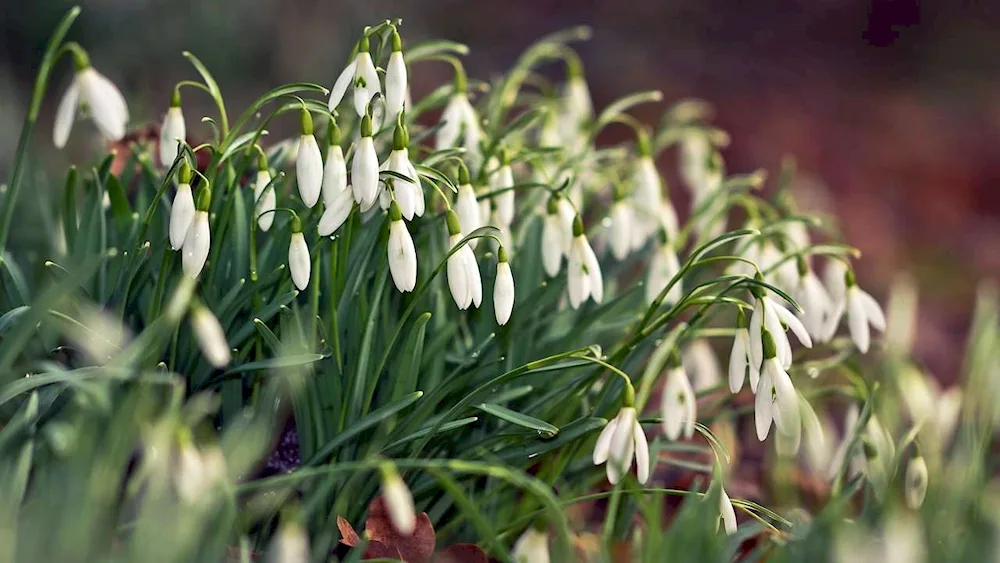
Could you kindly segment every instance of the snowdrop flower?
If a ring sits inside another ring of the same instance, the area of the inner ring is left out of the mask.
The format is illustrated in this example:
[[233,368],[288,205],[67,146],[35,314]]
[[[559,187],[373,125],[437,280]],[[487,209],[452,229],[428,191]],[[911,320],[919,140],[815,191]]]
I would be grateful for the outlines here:
[[576,215],[571,203],[561,196],[555,193],[548,201],[546,214],[543,223],[541,242],[542,247],[541,251],[543,264],[546,273],[550,278],[558,275],[564,255],[568,255],[572,236],[572,224]]
[[[680,271],[680,264],[672,243],[664,240],[660,245],[651,259],[645,289],[647,303],[652,304],[659,295]],[[683,297],[683,281],[679,279],[669,290],[664,298],[663,303],[669,306],[678,302]]]
[[919,426],[922,439],[922,445],[935,451],[939,451],[948,445],[952,438],[958,422],[962,403],[962,389],[957,385],[943,392],[935,378],[925,375],[912,366],[906,366],[898,379],[900,393],[913,424]]
[[913,510],[917,510],[922,504],[926,495],[928,484],[928,471],[926,462],[922,456],[918,453],[910,459],[909,463],[906,470],[904,493],[908,507]]
[[531,526],[522,533],[515,543],[511,554],[512,558],[515,563],[550,563],[550,554],[548,546],[548,538],[546,533]]
[[697,418],[697,410],[696,397],[687,374],[682,365],[676,365],[668,371],[665,384],[662,389],[661,404],[664,432],[669,440],[690,439],[693,435]]
[[195,214],[195,205],[190,185],[191,177],[191,170],[185,159],[178,174],[178,184],[171,208],[169,226],[169,238],[172,249],[176,251],[181,249]]
[[846,294],[846,290],[845,277],[849,268],[849,264],[842,260],[834,258],[827,259],[825,268],[823,274],[823,280],[829,295],[834,303],[843,300]]
[[508,256],[505,247],[501,246],[498,251],[498,262],[494,290],[494,304],[495,314],[498,325],[505,325],[509,320],[513,309],[515,294],[515,290],[514,281],[508,260]]
[[741,390],[749,372],[750,387],[752,392],[756,393],[760,377],[759,368],[750,358],[750,341],[749,322],[741,307],[737,314],[737,328],[730,356],[729,369],[729,383],[731,392],[735,394]]
[[221,368],[229,364],[232,355],[221,324],[212,312],[206,306],[196,303],[192,309],[190,320],[192,329],[201,350],[210,363],[217,368]]
[[860,415],[860,411],[856,403],[851,403],[846,411],[844,423],[844,438],[839,444],[834,452],[827,471],[827,480],[832,481],[836,478],[845,462],[850,444],[850,437],[858,423]]
[[396,471],[394,466],[389,463],[385,463],[380,466],[382,477],[382,494],[386,508],[393,526],[396,530],[407,536],[412,534],[416,526],[416,515],[411,492]]
[[678,220],[671,204],[664,204],[662,181],[653,159],[649,137],[644,131],[640,131],[637,138],[639,155],[633,175],[632,204],[636,211],[636,215],[632,245],[634,249],[640,248],[650,236],[654,235],[659,228],[664,228],[670,240],[674,240],[678,232]]
[[389,208],[390,229],[387,247],[389,268],[395,285],[400,292],[411,292],[416,286],[417,262],[414,244],[402,218],[402,214],[397,203],[393,201]]
[[296,174],[299,193],[302,200],[307,207],[311,208],[316,204],[320,197],[324,175],[324,167],[320,150],[313,133],[313,122],[309,110],[303,109],[301,113],[301,133],[296,160]]
[[[404,125],[400,122],[396,127],[393,138],[393,149],[385,163],[379,168],[405,176],[414,181],[408,181],[397,178],[390,179],[394,190],[395,200],[399,205],[404,218],[409,221],[415,216],[422,216],[425,209],[424,195],[417,172],[410,160],[408,154],[408,148],[409,137]],[[387,210],[391,197],[388,187],[380,190],[380,205]]]
[[563,143],[574,153],[580,152],[586,142],[586,137],[582,133],[585,126],[593,116],[594,110],[588,87],[579,64],[575,63],[569,66],[567,81],[563,89],[561,111],[558,118],[558,131]]
[[635,227],[636,218],[632,207],[620,196],[612,205],[610,216],[611,223],[609,237],[612,254],[619,261],[625,259],[632,248],[633,236],[632,232]]
[[692,341],[685,347],[682,353],[682,362],[685,369],[694,383],[694,389],[697,391],[710,390],[720,383],[722,373],[714,351],[706,338],[700,338]]
[[[464,230],[461,234],[466,235],[484,226],[484,222],[480,206],[474,189],[471,184],[469,172],[465,164],[460,161],[458,174],[459,186],[455,207],[460,223]],[[478,243],[478,239],[474,239],[467,244],[474,250]]]
[[328,208],[335,205],[347,189],[347,174],[346,163],[341,145],[342,137],[340,129],[336,122],[331,120],[328,137],[328,146],[323,171],[323,176],[321,189],[324,205]]
[[184,273],[193,278],[197,278],[201,272],[207,259],[210,249],[211,239],[208,212],[211,200],[211,191],[206,181],[204,186],[199,193],[198,206],[187,232],[182,247],[182,264]]
[[800,320],[783,306],[768,296],[766,290],[754,288],[753,292],[755,297],[754,308],[751,318],[749,330],[750,338],[750,357],[752,366],[761,366],[764,360],[762,341],[763,330],[769,331],[776,346],[778,361],[784,369],[790,368],[792,357],[791,348],[783,324],[788,326],[803,345],[812,348],[812,341],[807,331]]
[[357,54],[354,60],[342,72],[334,83],[328,105],[328,109],[332,113],[343,99],[348,87],[354,85],[354,106],[358,117],[364,117],[367,113],[368,106],[371,100],[381,89],[378,75],[369,51],[370,43],[366,34],[359,41],[357,45]]
[[884,340],[886,349],[900,356],[907,356],[912,350],[918,323],[918,289],[915,281],[911,275],[904,273],[896,276],[891,285],[886,310],[887,329],[884,333]]
[[[451,294],[460,310],[466,310],[470,305],[479,308],[482,298],[482,285],[481,276],[476,258],[468,244],[463,244],[458,250],[453,252],[447,261],[447,277]],[[449,244],[451,249],[457,248],[462,239],[460,223],[457,213],[453,210],[449,209],[446,216],[449,235]]]
[[361,136],[355,146],[355,153],[352,161],[351,178],[353,189],[354,199],[365,212],[373,206],[379,196],[379,165],[372,135],[372,122],[370,116],[366,115],[362,119],[360,129]]
[[884,331],[886,327],[885,317],[880,305],[872,296],[858,286],[852,270],[848,269],[845,274],[845,288],[844,297],[836,302],[827,320],[825,335],[828,341],[832,337],[846,308],[849,333],[856,346],[861,353],[866,353],[870,345],[870,325],[880,331]]
[[679,153],[679,169],[681,177],[692,196],[692,204],[695,206],[702,201],[710,191],[710,183],[708,179],[710,173],[708,164],[710,160],[713,150],[712,144],[706,133],[701,131],[694,131],[681,139]]
[[398,115],[403,111],[407,89],[407,71],[402,51],[401,38],[394,27],[391,34],[392,50],[386,68],[385,86],[386,94],[386,119],[396,120]]
[[830,297],[820,280],[813,272],[804,258],[800,255],[797,260],[797,268],[798,280],[791,292],[793,297],[802,307],[802,312],[797,315],[812,338],[819,340],[823,339],[826,318],[832,306]]
[[466,159],[472,167],[478,169],[482,157],[479,146],[483,133],[476,113],[468,98],[467,89],[467,81],[463,70],[458,69],[454,81],[454,92],[442,113],[441,120],[443,124],[437,132],[436,141],[436,149],[452,148],[459,144],[466,149]]
[[598,261],[584,233],[582,219],[577,215],[574,220],[573,227],[573,238],[568,255],[568,277],[567,281],[570,304],[575,310],[589,297],[598,305],[603,299],[603,279]]
[[270,186],[272,179],[268,167],[267,156],[261,151],[258,157],[257,173],[254,185],[254,213],[259,227],[262,231],[267,232],[273,224],[274,216],[274,211],[276,207],[276,195],[274,186]]
[[825,468],[828,461],[827,449],[823,429],[818,417],[809,402],[800,394],[797,392],[801,425],[796,427],[789,428],[787,432],[779,432],[775,444],[778,455],[790,457],[796,455],[799,451],[803,441],[806,441],[806,452],[810,467]]
[[734,508],[730,498],[724,488],[721,488],[720,493],[720,517],[727,535],[731,535],[736,533],[738,526]]
[[124,97],[114,84],[90,65],[89,58],[77,45],[72,51],[76,72],[72,83],[63,96],[58,106],[55,118],[53,138],[56,148],[63,148],[68,140],[78,110],[86,108],[91,118],[104,138],[111,141],[118,141],[124,137],[129,116]]
[[491,176],[491,190],[506,190],[496,195],[495,200],[497,207],[497,216],[501,224],[508,226],[512,224],[516,210],[515,203],[515,196],[513,188],[514,184],[513,173],[505,152],[501,150],[500,160],[501,164],[497,171]]
[[645,484],[649,477],[650,472],[648,443],[645,434],[638,421],[635,408],[626,401],[626,405],[619,412],[604,428],[598,438],[593,454],[594,465],[606,464],[606,472],[609,482],[613,485],[617,484],[623,475],[630,470],[634,456],[636,464],[637,479],[640,484]]
[[177,157],[178,151],[178,142],[186,141],[186,127],[181,105],[181,99],[179,90],[175,88],[172,94],[169,108],[164,118],[160,133],[159,148],[160,162],[165,167],[169,167]]
[[288,261],[289,269],[294,285],[301,291],[305,290],[310,280],[311,266],[311,260],[308,247],[303,235],[301,221],[297,215],[292,217],[291,228],[292,234],[288,254]]
[[758,439],[763,442],[767,437],[772,421],[779,432],[786,435],[799,431],[801,423],[798,401],[798,397],[790,378],[777,357],[777,349],[775,341],[769,331],[765,329],[762,336],[764,361],[761,371],[761,377],[755,399],[755,422]]
[[277,534],[272,541],[267,561],[271,563],[308,563],[311,559],[308,535],[296,512],[290,519],[288,512],[283,511],[281,526]]
[[184,429],[178,438],[180,442],[173,468],[173,483],[178,495],[183,502],[190,505],[197,505],[202,504],[216,496],[215,489],[226,481],[226,464],[224,456],[218,446],[209,446],[199,449],[192,442],[190,432]]

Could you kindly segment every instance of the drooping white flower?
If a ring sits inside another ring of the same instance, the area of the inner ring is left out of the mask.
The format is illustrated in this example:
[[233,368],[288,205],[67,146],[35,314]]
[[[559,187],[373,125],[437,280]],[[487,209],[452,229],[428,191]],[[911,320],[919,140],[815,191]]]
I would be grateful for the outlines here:
[[926,462],[923,457],[918,454],[910,459],[906,471],[904,489],[904,493],[908,507],[913,510],[918,509],[922,504],[926,495],[928,484],[928,471]]
[[848,454],[848,450],[851,445],[850,437],[858,423],[860,415],[860,411],[856,403],[851,403],[847,409],[843,426],[845,435],[843,440],[838,445],[830,461],[826,476],[829,481],[834,480],[844,465]]
[[417,262],[415,248],[411,237],[402,218],[402,214],[397,204],[393,202],[389,208],[390,226],[389,238],[387,246],[388,261],[394,284],[400,292],[410,292],[415,288],[417,273]]
[[[619,261],[625,259],[632,248],[632,240],[633,236],[632,231],[635,227],[636,217],[630,205],[624,199],[613,202],[610,214],[611,223],[609,237],[612,254]],[[647,295],[649,290],[647,287]]]
[[506,162],[506,155],[501,155],[501,161],[502,163],[495,173],[490,176],[490,185],[491,191],[506,190],[494,196],[497,207],[497,217],[502,224],[507,226],[511,225],[514,219],[516,208],[515,194],[513,189],[511,189],[514,185],[513,173],[510,164]]
[[343,99],[349,87],[353,85],[354,95],[354,107],[358,116],[362,117],[366,115],[370,101],[381,89],[378,74],[369,52],[370,44],[368,37],[364,35],[357,45],[357,54],[354,60],[345,68],[337,79],[331,91],[328,108],[332,113]]
[[866,353],[870,345],[870,332],[869,325],[880,331],[884,331],[886,326],[884,314],[878,302],[869,294],[858,286],[851,270],[847,270],[845,277],[845,288],[844,298],[836,302],[828,317],[824,332],[827,340],[833,337],[840,320],[846,308],[849,333],[856,346],[861,353]]
[[206,307],[202,305],[195,305],[192,310],[190,319],[193,332],[200,348],[208,361],[218,369],[228,365],[231,359],[231,352],[223,329],[220,323],[213,313]]
[[[476,195],[475,190],[472,186],[468,170],[464,163],[460,163],[458,176],[459,184],[455,207],[461,225],[463,229],[462,234],[466,235],[484,226],[484,222],[481,208]],[[469,246],[474,250],[478,244],[478,238],[469,242]]]
[[498,325],[505,325],[510,318],[514,304],[515,294],[515,289],[514,282],[505,247],[501,246],[498,251],[498,261],[497,270],[494,288],[494,304],[495,314]]
[[934,376],[926,375],[913,366],[905,366],[898,378],[900,393],[913,424],[920,427],[921,444],[924,448],[939,452],[950,443],[958,423],[963,397],[963,392],[960,386],[954,386],[943,392]]
[[568,255],[570,244],[572,240],[572,225],[575,215],[572,205],[561,196],[555,195],[549,199],[547,206],[547,212],[543,220],[541,243],[541,250],[543,266],[547,275],[552,278],[558,275],[564,255]]
[[750,340],[750,357],[752,366],[761,366],[763,362],[762,334],[765,329],[770,332],[776,346],[778,361],[785,370],[790,367],[792,359],[791,347],[783,325],[787,325],[804,346],[812,348],[812,341],[802,322],[790,311],[770,297],[765,290],[759,290],[755,296],[753,313],[751,317],[749,330]]
[[715,353],[707,339],[699,338],[691,341],[684,349],[682,355],[683,366],[693,382],[693,386],[696,391],[703,391],[711,389],[718,385],[722,379],[722,371]]
[[[667,286],[680,271],[680,264],[672,243],[664,241],[656,250],[650,262],[645,291],[646,295],[646,302],[651,304]],[[670,289],[664,298],[663,304],[670,306],[678,302],[683,297],[683,283],[679,278]]]
[[[450,292],[460,310],[466,310],[470,305],[479,308],[482,298],[482,285],[481,276],[476,258],[468,244],[463,244],[458,250],[451,254],[447,262],[447,276]],[[447,219],[449,234],[449,244],[451,249],[455,249],[463,239],[457,214],[452,210],[448,210]]]
[[401,533],[407,536],[412,534],[416,526],[416,515],[411,492],[391,464],[387,464],[382,467],[382,494],[388,514],[394,528]]
[[834,303],[841,301],[846,297],[846,290],[845,277],[849,269],[849,265],[843,260],[832,258],[828,258],[826,262],[825,268],[823,272],[823,280],[829,295]]
[[[414,216],[422,216],[425,209],[425,203],[423,191],[417,171],[409,159],[408,148],[408,135],[405,126],[398,125],[394,134],[393,149],[379,170],[387,170],[406,177],[412,182],[396,177],[389,180],[392,184],[396,201],[399,205],[404,218],[411,221]],[[388,187],[380,189],[380,205],[386,210],[391,198]]]
[[802,312],[797,315],[813,339],[819,340],[823,339],[826,318],[833,306],[830,298],[825,288],[803,258],[799,257],[797,270],[798,280],[792,291],[792,296],[802,308]]
[[273,224],[274,218],[274,211],[276,207],[276,195],[274,186],[268,186],[273,181],[269,171],[267,159],[265,155],[261,153],[258,159],[258,168],[254,186],[254,214],[259,227],[262,231],[267,232]]
[[195,205],[190,185],[191,177],[191,170],[187,163],[183,161],[178,176],[178,185],[171,208],[169,226],[169,238],[172,249],[177,250],[181,249],[195,214]]
[[296,176],[300,197],[307,207],[312,208],[318,201],[321,194],[324,175],[324,167],[320,150],[313,133],[313,125],[311,116],[308,110],[302,109],[302,125],[296,160]]
[[208,189],[206,185],[199,196],[199,203],[198,208],[187,231],[182,248],[182,264],[185,274],[191,277],[197,278],[202,270],[209,254],[211,244],[208,211],[208,204],[201,204],[210,197],[205,195]]
[[514,544],[511,554],[512,558],[515,563],[550,563],[550,554],[548,546],[548,538],[546,533],[531,526],[522,533]]
[[569,248],[567,282],[570,305],[576,310],[588,297],[598,304],[603,300],[603,280],[599,263],[584,233],[582,221],[578,215],[574,220],[573,231],[574,237]]
[[392,50],[387,64],[385,81],[386,99],[386,119],[395,121],[399,113],[403,111],[407,92],[407,71],[402,51],[401,39],[396,29],[392,29]]
[[311,556],[308,535],[304,527],[297,518],[293,521],[286,521],[283,513],[281,526],[271,544],[268,556],[267,563],[307,563],[311,560]]
[[636,211],[632,244],[633,248],[639,248],[652,236],[662,228],[666,230],[667,236],[671,241],[676,237],[678,229],[677,219],[672,206],[664,205],[662,181],[652,157],[652,150],[648,136],[645,132],[640,132],[638,139],[639,157],[636,162],[633,177],[634,187],[631,196],[632,204]]
[[738,526],[734,508],[731,500],[724,488],[721,488],[720,495],[720,518],[723,523],[726,534],[729,535],[736,533]]
[[471,168],[478,170],[481,163],[482,157],[479,144],[483,134],[478,115],[469,100],[467,93],[466,78],[462,72],[456,74],[454,92],[442,113],[441,120],[443,124],[437,132],[436,141],[436,149],[451,148],[460,145],[467,150],[465,158]]
[[690,439],[693,435],[697,418],[697,408],[696,397],[687,374],[682,365],[671,368],[668,372],[662,391],[661,404],[664,434],[671,440]]
[[371,118],[366,115],[362,120],[360,129],[361,135],[355,146],[355,153],[352,160],[351,177],[354,199],[361,206],[362,211],[366,211],[372,207],[379,197],[379,163],[372,136],[372,125]]
[[752,392],[756,393],[760,377],[759,369],[750,358],[750,341],[749,322],[741,307],[737,314],[737,326],[729,361],[729,383],[731,392],[735,394],[741,390],[749,372],[750,387]]
[[799,413],[801,423],[799,427],[789,428],[787,432],[778,432],[775,444],[778,455],[791,457],[798,454],[804,443],[804,456],[809,467],[818,472],[825,471],[829,464],[832,452],[827,441],[823,427],[811,404],[799,393],[798,397]]
[[558,132],[563,144],[570,150],[570,154],[578,154],[586,144],[586,137],[583,133],[585,126],[593,116],[593,105],[587,84],[581,72],[571,70],[563,90],[561,108],[558,118]]
[[763,332],[763,353],[764,361],[761,371],[761,377],[755,399],[755,423],[758,439],[763,442],[767,437],[772,421],[779,433],[787,435],[800,431],[801,425],[798,397],[790,378],[777,357],[776,345],[769,330]]
[[702,201],[707,194],[708,188],[708,183],[706,178],[709,174],[707,165],[712,151],[711,142],[705,134],[699,131],[694,131],[681,139],[679,154],[679,170],[686,186],[692,195],[694,201]]
[[124,137],[129,116],[127,106],[123,95],[111,81],[91,67],[87,56],[80,51],[73,51],[77,71],[72,83],[65,93],[59,104],[55,117],[53,138],[56,148],[63,148],[68,140],[78,110],[86,107],[92,120],[104,138],[111,141],[118,141]]
[[350,186],[346,186],[343,190],[337,194],[334,200],[327,205],[318,223],[318,234],[321,236],[330,236],[342,226],[349,216],[355,204]]
[[181,107],[181,100],[179,90],[174,89],[171,99],[170,106],[165,116],[161,127],[159,143],[159,153],[161,165],[168,168],[178,156],[178,143],[186,141],[186,127],[183,113]]
[[346,163],[340,141],[341,143],[341,134],[336,122],[332,122],[328,139],[329,144],[323,169],[322,192],[324,205],[328,208],[332,206],[341,198],[341,194],[347,190],[348,182]]
[[645,484],[649,477],[650,468],[648,443],[643,430],[637,419],[636,410],[630,405],[621,409],[615,418],[608,422],[598,437],[593,454],[594,465],[606,464],[606,472],[609,482],[613,485],[617,484],[623,475],[630,470],[634,457],[636,463],[637,479],[640,484]]
[[209,446],[199,449],[191,441],[190,435],[186,432],[181,434],[181,442],[173,462],[172,481],[178,496],[183,503],[190,505],[203,505],[219,495],[215,492],[226,480],[226,460],[219,446]]
[[301,229],[301,223],[297,216],[292,219],[292,232],[288,255],[288,262],[290,274],[294,284],[300,291],[305,290],[310,280],[311,266],[311,261],[308,247]]

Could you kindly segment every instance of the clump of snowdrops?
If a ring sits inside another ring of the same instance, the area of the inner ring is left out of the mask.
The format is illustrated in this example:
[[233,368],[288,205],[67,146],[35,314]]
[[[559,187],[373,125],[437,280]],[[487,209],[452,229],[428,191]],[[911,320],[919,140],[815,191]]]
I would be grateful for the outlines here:
[[[861,254],[842,240],[834,220],[800,213],[791,198],[792,168],[770,183],[764,171],[729,175],[721,154],[729,136],[711,124],[708,105],[689,99],[672,104],[654,128],[628,115],[632,107],[663,101],[657,91],[628,94],[597,112],[574,43],[589,37],[586,28],[554,33],[529,47],[509,72],[486,83],[469,77],[461,61],[468,48],[446,40],[408,46],[399,20],[364,28],[339,75],[275,87],[231,122],[218,83],[192,53],[193,79],[164,87],[164,114],[157,138],[129,142],[127,100],[80,45],[63,41],[78,9],[61,22],[43,58],[9,183],[3,191],[0,341],[0,474],[0,560],[251,561],[265,554],[280,562],[387,556],[409,560],[604,561],[616,556],[640,560],[968,561],[994,557],[998,516],[992,454],[1000,364],[997,295],[984,289],[974,322],[962,387],[943,390],[910,356],[917,297],[910,283],[895,288],[888,312],[860,286],[851,266]],[[68,171],[52,198],[20,198],[44,211],[52,242],[34,263],[6,244],[19,194],[41,193],[52,170],[28,178],[26,157],[40,111],[65,54],[73,62],[73,77],[55,110],[53,142],[60,149],[90,121],[116,151]],[[451,67],[453,80],[419,96],[410,93],[409,78],[430,64]],[[206,141],[191,146],[183,100],[207,96],[219,113],[194,119]],[[612,147],[596,140],[608,127],[625,128],[632,140]],[[268,125],[288,121],[300,134],[284,141],[266,137]],[[673,153],[680,185],[668,187],[660,168]],[[294,461],[264,466],[284,429],[278,457]],[[759,482],[738,478],[749,465]]]

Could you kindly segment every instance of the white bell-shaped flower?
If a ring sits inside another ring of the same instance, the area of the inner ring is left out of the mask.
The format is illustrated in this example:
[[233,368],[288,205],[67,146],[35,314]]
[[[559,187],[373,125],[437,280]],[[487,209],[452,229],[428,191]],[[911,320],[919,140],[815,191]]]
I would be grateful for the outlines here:
[[491,175],[490,182],[491,191],[506,190],[499,193],[494,196],[497,208],[497,216],[499,221],[506,226],[510,226],[513,222],[516,209],[516,202],[514,190],[512,189],[514,185],[513,173],[510,164],[506,162],[506,155],[501,155],[501,164],[497,171]]
[[392,29],[392,50],[387,64],[385,80],[386,102],[386,119],[395,121],[404,108],[408,87],[407,71],[402,51],[401,39],[396,29]]
[[454,91],[442,113],[441,120],[443,124],[438,130],[436,138],[436,149],[452,148],[459,145],[466,149],[465,159],[471,168],[478,170],[482,159],[481,150],[479,146],[483,134],[479,118],[468,97],[466,79],[463,72],[456,72]]
[[300,197],[307,207],[312,208],[318,201],[321,194],[324,172],[322,157],[318,144],[313,134],[313,124],[311,116],[308,110],[302,109],[301,131],[296,160],[296,176]]
[[582,221],[578,215],[574,220],[573,232],[574,237],[569,250],[568,261],[567,283],[570,305],[575,309],[579,308],[582,303],[589,298],[599,304],[603,299],[603,280],[601,270],[595,254],[584,233]]
[[695,390],[699,392],[712,389],[719,385],[722,380],[722,371],[713,348],[705,338],[696,338],[688,343],[684,348],[682,354],[682,363],[692,382]]
[[328,208],[332,206],[341,198],[341,194],[347,190],[348,184],[347,168],[341,143],[341,132],[335,122],[331,122],[328,140],[328,146],[323,169],[322,194],[324,205]]
[[617,484],[625,473],[629,471],[634,459],[636,463],[637,481],[644,485],[649,478],[650,466],[648,442],[642,428],[637,419],[636,409],[632,406],[624,406],[615,418],[608,422],[598,437],[593,454],[594,465],[606,464],[606,472],[609,482],[613,485]]
[[159,153],[161,165],[168,168],[178,156],[178,143],[186,141],[186,128],[184,116],[181,107],[181,100],[179,90],[174,89],[171,99],[170,106],[164,118],[161,128],[159,142]]
[[720,517],[727,535],[735,534],[738,528],[734,507],[730,498],[723,487],[720,492]]
[[848,269],[845,275],[845,293],[844,298],[836,302],[828,316],[825,331],[825,335],[828,341],[833,336],[846,308],[849,333],[856,346],[861,353],[866,353],[870,345],[870,332],[869,325],[880,331],[884,331],[886,327],[885,317],[881,307],[873,297],[857,285],[852,271]]
[[[670,283],[680,270],[680,264],[672,243],[664,241],[656,250],[650,262],[645,291],[646,297],[646,302],[652,304],[659,295]],[[663,300],[663,304],[670,306],[678,302],[683,297],[683,281],[679,279],[669,290]]]
[[[475,191],[471,184],[470,176],[467,168],[464,163],[460,163],[458,176],[459,184],[455,207],[461,225],[463,229],[462,234],[466,235],[482,227],[485,223]],[[469,246],[474,250],[478,244],[478,238],[469,242]]]
[[498,261],[497,270],[494,288],[494,304],[495,314],[498,325],[504,325],[509,321],[513,308],[515,296],[515,289],[514,282],[505,247],[501,246],[498,251]]
[[827,318],[833,306],[830,297],[822,283],[809,267],[805,259],[800,256],[797,262],[798,280],[792,291],[792,296],[802,308],[802,312],[797,315],[813,339],[822,341]]
[[262,151],[258,158],[258,169],[254,184],[254,214],[259,227],[262,231],[267,232],[273,224],[274,218],[274,212],[277,200],[274,186],[268,186],[272,183],[272,178],[268,168],[268,163],[265,155]]
[[633,230],[636,226],[636,217],[631,206],[622,198],[612,204],[610,215],[609,241],[613,256],[620,261],[626,258],[632,249],[633,237]]
[[414,244],[404,222],[398,205],[394,201],[389,208],[390,228],[387,247],[389,268],[394,283],[400,292],[410,292],[415,288],[417,273],[417,259]]
[[286,517],[283,512],[281,526],[270,545],[267,563],[309,563],[311,557],[308,534],[304,526],[298,520],[298,516],[295,516],[293,521],[285,521]]
[[210,250],[211,240],[208,211],[211,199],[211,192],[207,182],[199,194],[197,209],[186,234],[182,249],[182,265],[184,273],[190,277],[197,278],[200,274],[205,264]]
[[355,201],[361,206],[362,211],[366,211],[374,205],[379,195],[379,163],[372,136],[372,125],[371,118],[366,115],[362,120],[360,129],[361,135],[355,146],[355,153],[352,160],[351,179]]
[[514,563],[550,563],[550,554],[548,544],[548,538],[546,533],[537,529],[532,526],[525,530],[515,543],[511,555],[512,559]]
[[357,54],[355,58],[342,72],[334,83],[328,105],[328,109],[333,112],[343,99],[349,87],[353,86],[354,96],[354,107],[359,117],[365,116],[372,98],[379,92],[381,88],[377,71],[369,52],[370,44],[368,37],[364,35],[357,45]]
[[[393,148],[388,157],[379,170],[387,170],[407,178],[407,180],[398,177],[394,177],[386,181],[392,183],[394,199],[399,205],[404,218],[409,221],[415,216],[422,216],[425,206],[423,190],[416,170],[409,158],[408,148],[409,140],[405,126],[398,124],[394,133]],[[382,209],[388,209],[389,201],[393,199],[385,182],[381,182],[379,201]]]
[[563,256],[568,254],[570,243],[572,239],[572,223],[575,212],[570,218],[570,224],[567,229],[562,210],[562,204],[571,205],[560,196],[552,196],[547,205],[547,212],[543,220],[541,239],[541,253],[544,270],[549,277],[555,277],[559,273]]
[[205,306],[196,303],[192,310],[190,318],[192,330],[199,346],[209,363],[218,368],[228,365],[231,359],[231,352],[223,328],[214,314]]
[[669,370],[662,390],[661,403],[663,427],[664,432],[669,440],[690,439],[693,435],[697,418],[697,411],[696,396],[683,366],[677,365]]
[[558,118],[558,131],[563,144],[570,150],[571,154],[579,153],[585,145],[587,140],[584,131],[587,124],[593,117],[594,109],[587,84],[582,74],[582,69],[572,67],[563,90],[561,108]]
[[129,116],[127,106],[124,97],[115,85],[91,66],[88,57],[80,50],[74,50],[73,54],[77,70],[72,83],[65,93],[58,106],[55,118],[53,138],[56,148],[63,148],[67,141],[78,111],[82,108],[86,108],[92,120],[104,138],[111,141],[118,141],[124,137]]
[[760,377],[759,368],[750,360],[750,342],[749,321],[741,308],[737,314],[737,326],[729,361],[729,383],[731,392],[735,394],[741,390],[749,373],[751,392],[756,393]]
[[294,216],[292,220],[292,232],[288,255],[288,264],[291,277],[295,286],[301,291],[305,290],[309,283],[311,271],[311,261],[308,247],[303,235],[302,230],[301,222],[297,216]]
[[812,341],[807,330],[799,319],[787,309],[769,296],[765,290],[755,290],[754,310],[751,317],[749,330],[750,336],[750,358],[753,366],[762,366],[764,360],[762,342],[762,334],[765,329],[770,332],[777,348],[777,356],[781,366],[786,369],[790,367],[792,359],[791,347],[783,325],[787,325],[804,346],[812,348]]
[[758,439],[763,442],[768,434],[772,422],[780,433],[787,435],[800,431],[801,425],[798,397],[790,378],[777,357],[776,344],[769,331],[765,330],[763,334],[763,353],[764,361],[761,371],[761,377],[755,399],[755,423]]
[[416,514],[411,492],[391,464],[386,463],[381,466],[382,478],[382,495],[391,523],[396,530],[404,535],[408,536],[412,534],[416,526]]
[[190,184],[191,178],[191,170],[187,163],[183,161],[178,176],[179,183],[171,206],[169,226],[169,238],[172,249],[177,250],[181,249],[195,214],[195,205]]
[[[474,254],[467,244],[463,244],[458,250],[453,252],[447,261],[447,276],[450,292],[460,310],[466,310],[470,305],[479,308],[482,298],[482,284],[480,271]],[[449,234],[449,244],[451,249],[455,249],[462,240],[461,229],[457,213],[449,209],[447,213],[447,223]]]
[[907,506],[912,510],[916,510],[922,505],[927,492],[928,484],[928,471],[926,462],[923,457],[918,454],[911,458],[907,466],[904,485],[904,495],[906,499]]
[[845,299],[847,286],[846,288],[845,278],[850,268],[849,264],[843,260],[835,258],[828,258],[826,262],[825,268],[823,272],[823,282],[831,299],[835,304]]

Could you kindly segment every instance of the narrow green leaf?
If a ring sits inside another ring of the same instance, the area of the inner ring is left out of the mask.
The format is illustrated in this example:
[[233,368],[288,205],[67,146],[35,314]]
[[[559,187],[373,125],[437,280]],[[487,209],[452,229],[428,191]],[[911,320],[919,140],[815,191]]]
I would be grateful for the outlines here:
[[423,391],[417,391],[393,403],[374,410],[351,425],[324,446],[311,458],[306,461],[302,466],[310,466],[319,464],[326,460],[337,448],[353,439],[364,431],[375,426],[411,405],[423,396]]
[[520,413],[499,405],[487,403],[482,403],[476,407],[485,413],[490,414],[513,424],[536,431],[544,438],[548,439],[556,436],[559,432],[559,428],[542,420]]

